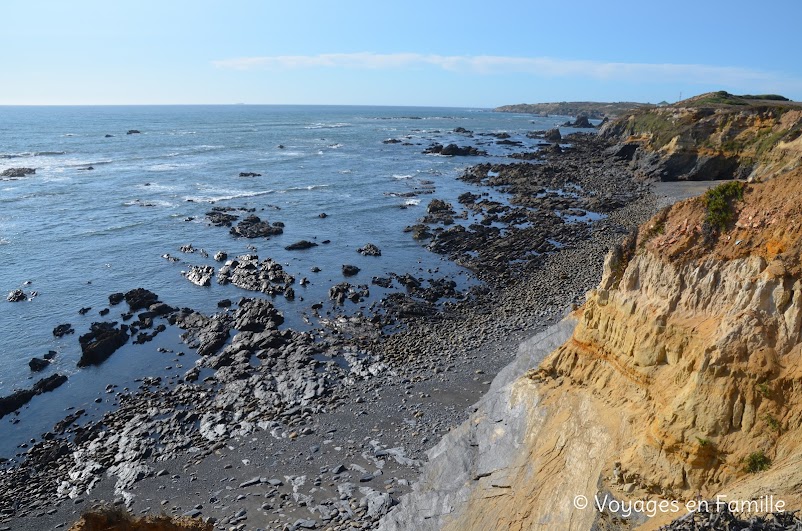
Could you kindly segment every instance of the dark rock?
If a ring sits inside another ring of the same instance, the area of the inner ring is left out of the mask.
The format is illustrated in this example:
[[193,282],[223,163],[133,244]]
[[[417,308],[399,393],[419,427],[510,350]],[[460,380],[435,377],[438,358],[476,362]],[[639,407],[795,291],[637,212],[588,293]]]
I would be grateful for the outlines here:
[[544,138],[550,142],[559,142],[562,138],[559,128],[554,128],[545,132]]
[[562,127],[583,128],[595,128],[595,126],[590,123],[586,115],[579,115],[574,122],[569,121],[563,124]]
[[214,260],[219,262],[223,262],[228,259],[226,258],[228,257],[227,253],[222,251],[218,251],[214,256]]
[[353,265],[346,264],[342,266],[342,274],[347,277],[349,276],[353,276],[359,273],[360,270],[361,269]]
[[82,355],[78,363],[78,367],[84,367],[90,365],[99,365],[127,342],[129,338],[127,325],[123,325],[119,328],[115,328],[116,323],[112,322],[102,322],[98,323],[91,323],[90,332],[79,337],[79,341],[82,351]]
[[154,316],[162,316],[167,315],[176,311],[176,309],[164,303],[158,302],[153,304],[148,307],[149,312]]
[[391,288],[393,281],[393,279],[389,277],[373,277],[371,281],[372,284],[385,288]]
[[328,217],[329,216],[325,213],[320,213],[318,216],[319,218],[324,219]]
[[449,203],[439,199],[433,199],[427,207],[427,213],[448,212],[453,213],[453,206]]
[[91,309],[91,307],[86,307],[79,309],[79,312],[77,312],[81,315],[84,315],[90,311]]
[[238,304],[238,308],[234,313],[232,326],[240,331],[248,331],[259,332],[277,329],[284,321],[283,315],[267,299],[257,298],[242,298]]
[[133,312],[140,309],[145,309],[158,302],[158,297],[155,293],[143,288],[137,288],[126,293],[125,293],[124,297],[130,308]]
[[29,362],[29,366],[32,372],[39,372],[43,370],[49,366],[50,362],[40,358],[34,357]]
[[461,147],[454,144],[449,144],[445,146],[441,144],[436,143],[427,148],[423,153],[428,154],[438,154],[446,156],[474,156],[487,155],[487,153],[472,146]]
[[239,177],[261,177],[261,174],[252,172],[240,172],[239,175]]
[[191,348],[196,348],[199,355],[204,356],[217,352],[225,343],[229,336],[230,318],[225,320],[218,316],[208,317],[188,309],[184,309],[171,317],[170,321],[186,331],[180,338]]
[[109,296],[109,301],[110,305],[116,305],[123,301],[125,298],[125,294],[123,293],[114,293],[110,295]]
[[110,138],[114,136],[115,135],[107,134],[103,137],[108,138]]
[[36,169],[23,167],[21,168],[9,168],[0,173],[0,177],[6,177],[17,178],[24,177],[28,175],[35,174]]
[[205,215],[209,220],[212,225],[219,226],[225,226],[230,227],[234,221],[238,220],[239,216],[216,210],[209,211]]
[[295,278],[284,270],[280,264],[270,259],[266,259],[259,263],[258,255],[239,255],[236,260],[229,260],[220,269],[217,276],[218,282],[223,285],[230,283],[247,290],[258,291],[271,295],[278,295],[283,293],[295,283]]
[[460,127],[458,127],[453,130],[454,133],[465,134],[469,135],[473,134],[473,131],[465,129],[466,128]]
[[375,245],[371,243],[367,243],[366,245],[358,249],[356,251],[365,256],[381,256],[381,250]]
[[134,129],[130,130],[128,130],[126,134],[130,135],[134,134],[138,134],[142,133],[138,130]]
[[226,308],[231,307],[232,303],[233,302],[229,299],[223,299],[219,301],[218,300],[217,306],[221,308]]
[[318,246],[318,244],[307,240],[301,240],[285,247],[285,250],[302,250],[307,249]]
[[65,335],[74,333],[74,330],[71,325],[72,324],[62,324],[55,327],[53,331],[53,335],[58,338],[59,338]]
[[269,237],[283,233],[283,224],[274,223],[272,226],[267,222],[261,220],[258,216],[250,215],[238,223],[237,226],[231,227],[230,232],[233,236],[236,236],[248,238]]
[[392,138],[381,141],[385,144],[397,144],[402,142],[403,141],[398,139]]
[[56,357],[57,353],[56,351],[51,350],[44,354],[43,358],[46,360],[52,360]]
[[20,390],[15,392],[8,396],[0,398],[0,418],[18,409],[27,403],[36,395],[51,391],[55,389],[67,381],[67,376],[59,374],[54,374],[35,383],[32,389]]

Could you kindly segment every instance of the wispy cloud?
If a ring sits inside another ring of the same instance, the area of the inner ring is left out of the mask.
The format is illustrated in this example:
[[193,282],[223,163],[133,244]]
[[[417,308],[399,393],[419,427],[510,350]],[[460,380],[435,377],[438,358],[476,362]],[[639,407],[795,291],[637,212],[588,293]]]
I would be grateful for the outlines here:
[[241,70],[264,69],[298,69],[329,68],[375,70],[432,67],[450,71],[483,74],[526,73],[546,77],[574,77],[604,80],[654,81],[682,81],[686,82],[730,84],[788,82],[781,74],[747,68],[696,64],[607,62],[550,58],[546,57],[480,56],[451,56],[430,54],[402,53],[381,54],[367,52],[355,53],[247,57],[213,61],[214,67]]

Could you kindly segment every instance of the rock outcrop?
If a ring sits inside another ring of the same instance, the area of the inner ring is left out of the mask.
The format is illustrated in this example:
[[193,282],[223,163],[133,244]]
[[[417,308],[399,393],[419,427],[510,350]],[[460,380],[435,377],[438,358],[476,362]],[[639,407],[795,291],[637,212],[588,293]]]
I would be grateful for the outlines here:
[[802,105],[787,101],[746,99],[720,92],[701,95],[673,105],[640,110],[609,122],[600,129],[600,135],[618,145],[614,154],[631,161],[634,172],[642,178],[663,181],[686,180],[710,180],[739,178],[764,179],[799,166],[802,155]]

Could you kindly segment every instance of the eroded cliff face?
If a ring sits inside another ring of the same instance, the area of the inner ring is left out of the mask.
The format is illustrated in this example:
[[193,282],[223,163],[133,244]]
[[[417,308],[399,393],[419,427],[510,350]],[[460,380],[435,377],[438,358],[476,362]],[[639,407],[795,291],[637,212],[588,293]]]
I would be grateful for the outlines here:
[[765,179],[799,166],[802,153],[802,107],[791,103],[783,103],[736,106],[699,106],[698,101],[689,100],[675,105],[634,112],[608,123],[600,131],[600,135],[619,145],[617,155],[632,160],[633,170],[643,178],[666,181],[683,180],[709,180],[738,178]]
[[[568,340],[522,377],[498,384],[469,421],[433,451],[432,460],[414,494],[405,500],[392,518],[423,529],[649,529],[685,514],[684,510],[658,512],[651,518],[622,519],[593,507],[596,497],[610,496],[623,501],[651,499],[684,502],[700,495],[706,498],[748,499],[770,494],[796,509],[802,504],[802,276],[802,170],[746,187],[743,202],[736,202],[733,225],[713,239],[703,230],[706,208],[701,197],[680,203],[660,213],[608,257],[602,281],[574,316],[578,324]],[[586,509],[577,509],[573,503],[579,495],[590,501]],[[748,471],[751,456],[761,469],[770,461],[769,469]],[[387,520],[385,529],[403,528]],[[425,501],[428,511],[418,511]]]

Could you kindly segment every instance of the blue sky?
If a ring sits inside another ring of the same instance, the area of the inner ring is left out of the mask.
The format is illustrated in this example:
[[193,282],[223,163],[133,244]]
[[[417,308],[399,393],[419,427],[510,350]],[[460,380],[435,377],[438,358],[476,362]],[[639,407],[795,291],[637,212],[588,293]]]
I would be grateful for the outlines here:
[[415,105],[489,107],[511,103],[551,101],[670,101],[707,91],[724,89],[736,93],[778,93],[802,101],[802,64],[799,39],[802,1],[740,1],[608,2],[598,1],[430,1],[406,0],[402,2],[209,0],[71,0],[2,0],[3,29],[0,33],[0,104],[175,104],[219,103]]

